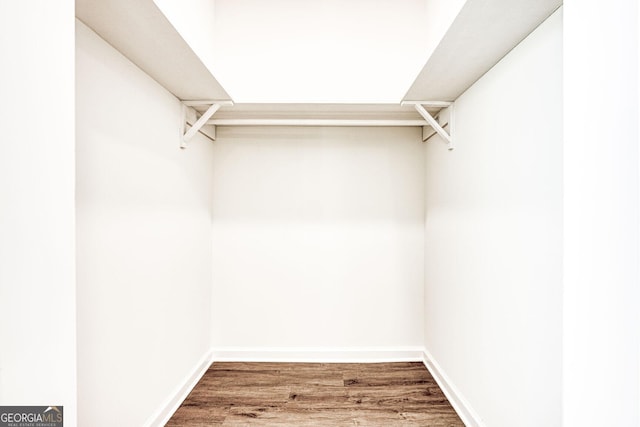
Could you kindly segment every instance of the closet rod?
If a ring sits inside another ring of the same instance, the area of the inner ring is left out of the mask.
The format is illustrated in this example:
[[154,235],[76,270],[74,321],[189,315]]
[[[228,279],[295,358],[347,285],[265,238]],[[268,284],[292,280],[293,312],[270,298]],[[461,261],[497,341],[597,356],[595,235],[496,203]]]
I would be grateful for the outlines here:
[[427,120],[413,119],[323,119],[212,119],[207,121],[207,125],[226,126],[342,126],[346,127],[351,126],[357,127],[376,126],[384,127],[385,126],[428,126]]

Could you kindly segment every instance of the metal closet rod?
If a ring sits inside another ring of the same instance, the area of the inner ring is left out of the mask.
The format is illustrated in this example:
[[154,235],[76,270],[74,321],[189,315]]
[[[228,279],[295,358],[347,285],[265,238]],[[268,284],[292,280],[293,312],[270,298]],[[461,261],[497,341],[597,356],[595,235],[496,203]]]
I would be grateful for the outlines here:
[[427,121],[418,119],[317,119],[252,119],[211,119],[206,122],[207,125],[226,126],[334,126],[338,127],[345,126],[356,126],[360,127],[369,126],[428,126]]
[[[407,126],[411,127],[418,126],[432,126],[434,121],[431,117],[425,117],[425,120],[417,119],[289,119],[285,118],[281,119],[254,119],[250,118],[244,119],[211,119],[206,122],[207,125],[226,126],[360,126],[364,127],[369,126],[378,126],[382,127],[387,126]],[[441,108],[450,106],[453,102],[431,101],[403,101],[400,105],[413,105],[424,118],[424,111],[423,106],[430,107]]]
[[[449,149],[453,149],[451,136],[439,124],[436,119],[425,109],[430,107],[435,108],[443,108],[451,106],[454,102],[442,101],[403,101],[401,105],[412,105],[423,119],[324,119],[302,118],[268,118],[215,119],[211,117],[223,106],[232,106],[234,102],[227,100],[222,101],[210,100],[184,100],[182,138],[181,148],[186,148],[187,143],[204,125],[223,126],[322,126],[345,127],[398,127],[402,126],[413,127],[423,127],[430,126],[449,144]],[[186,130],[187,120],[187,107],[208,106],[207,110],[194,122],[190,129]],[[453,118],[453,113],[451,113],[450,122]]]

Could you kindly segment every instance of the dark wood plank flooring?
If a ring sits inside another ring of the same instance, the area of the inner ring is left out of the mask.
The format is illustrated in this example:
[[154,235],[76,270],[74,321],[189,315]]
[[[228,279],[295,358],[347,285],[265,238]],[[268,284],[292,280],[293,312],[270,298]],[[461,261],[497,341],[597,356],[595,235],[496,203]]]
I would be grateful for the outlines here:
[[166,426],[407,426],[464,426],[432,377],[421,362],[358,364],[261,363],[260,363],[215,362],[209,369]]

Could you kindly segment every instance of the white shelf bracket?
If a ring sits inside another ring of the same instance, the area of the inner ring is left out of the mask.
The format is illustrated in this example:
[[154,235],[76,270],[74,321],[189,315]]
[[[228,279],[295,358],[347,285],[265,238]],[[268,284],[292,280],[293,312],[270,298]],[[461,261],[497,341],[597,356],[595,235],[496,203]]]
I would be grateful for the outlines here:
[[[454,102],[438,102],[416,101],[406,101],[401,104],[404,105],[413,105],[416,110],[427,122],[432,129],[446,142],[449,151],[454,149],[453,141],[454,119]],[[449,126],[449,133],[442,127],[447,124],[441,125],[436,118],[431,115],[425,107],[439,107],[448,109],[449,116],[447,121]],[[429,133],[423,127],[423,141],[429,139],[433,134],[433,132]]]
[[[215,140],[215,126],[205,130],[203,128],[214,114],[224,105],[233,105],[233,103],[228,101],[183,101],[182,106],[182,121],[181,134],[182,138],[180,148],[186,148],[188,143],[197,132],[201,132],[211,140]],[[209,105],[208,109],[196,120],[194,120],[196,114],[192,107],[199,105]],[[187,125],[191,126],[187,131]]]

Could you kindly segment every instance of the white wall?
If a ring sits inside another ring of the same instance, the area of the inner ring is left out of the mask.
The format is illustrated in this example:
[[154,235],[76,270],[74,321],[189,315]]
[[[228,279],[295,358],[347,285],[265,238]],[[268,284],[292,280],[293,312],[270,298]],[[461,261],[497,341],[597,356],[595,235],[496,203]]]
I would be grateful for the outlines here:
[[179,150],[180,102],[172,96],[84,25],[77,23],[77,257],[78,363],[79,424],[95,426],[111,426],[115,421],[107,408],[117,408],[118,425],[140,426],[177,390],[210,350],[211,239],[211,144],[198,134],[187,150]]
[[564,181],[565,185],[564,222],[564,274],[563,381],[564,425],[568,427],[612,425],[619,426],[640,426],[639,404],[640,312],[638,262],[639,229],[638,92],[638,1],[622,0],[604,4],[595,0],[565,1],[564,65],[565,69],[564,104],[565,121],[564,136]]
[[372,347],[390,350],[422,345],[423,237],[423,149],[418,128],[219,128],[218,139],[214,145],[213,232],[213,342],[216,349],[235,347],[260,351],[297,348],[333,350],[343,348],[357,351]]
[[73,1],[0,2],[0,55],[3,59],[0,83],[0,133],[2,137],[0,166],[0,405],[64,405],[65,425],[74,427],[76,423],[74,205],[74,114],[73,81],[74,74]]
[[320,2],[289,0],[215,0],[215,38],[212,69],[217,79],[236,102],[399,102],[423,66],[431,40],[427,38],[433,33],[425,23],[431,21],[426,14],[426,0],[376,0],[373,6],[371,0],[324,0]]
[[456,101],[455,151],[449,152],[440,140],[432,140],[427,146],[425,257],[425,347],[464,398],[488,427],[559,426],[561,418],[562,175],[562,16],[558,11]]

